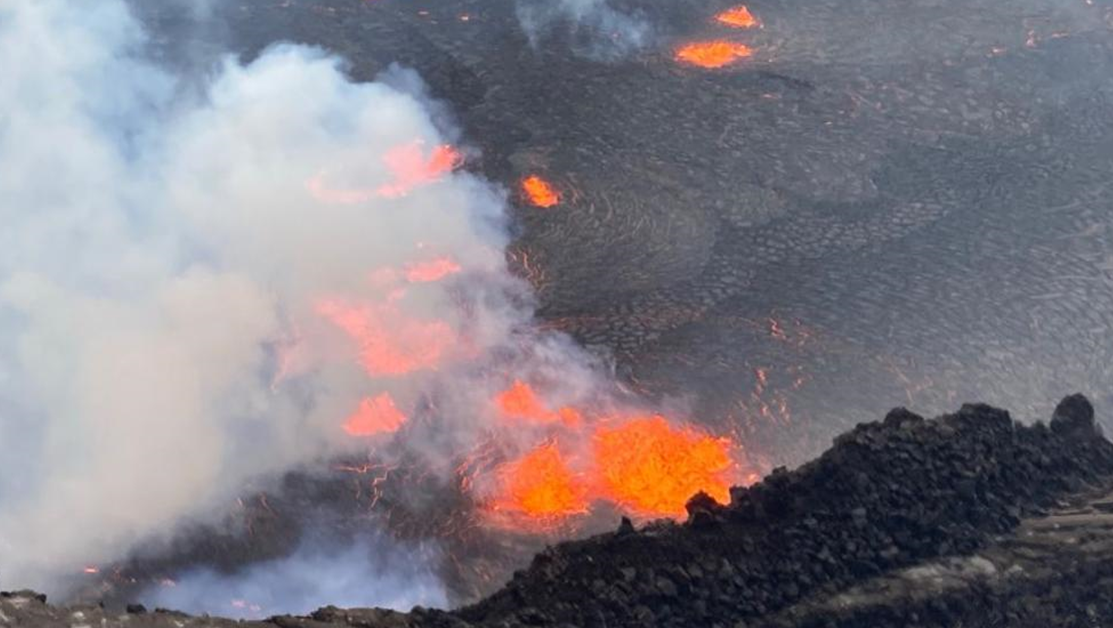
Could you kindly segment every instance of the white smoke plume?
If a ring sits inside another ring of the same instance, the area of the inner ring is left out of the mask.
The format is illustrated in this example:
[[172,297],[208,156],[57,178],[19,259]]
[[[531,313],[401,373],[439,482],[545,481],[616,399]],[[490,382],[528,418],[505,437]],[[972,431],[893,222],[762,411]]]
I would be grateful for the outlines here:
[[281,614],[300,614],[329,604],[341,607],[365,607],[371,603],[392,609],[408,609],[414,606],[445,607],[449,600],[441,584],[429,568],[436,558],[427,548],[397,545],[392,542],[375,543],[360,541],[340,550],[310,546],[303,547],[287,558],[250,565],[242,573],[222,574],[207,569],[195,570],[184,574],[175,581],[166,581],[150,589],[140,600],[151,608],[188,609],[192,612],[247,619],[259,619]]
[[519,21],[532,46],[538,47],[543,40],[564,29],[570,34],[573,49],[592,58],[611,60],[623,57],[645,47],[651,42],[653,31],[647,19],[640,15],[614,8],[608,0],[518,0],[516,7]]
[[[457,427],[441,436],[448,443],[466,442],[478,427],[493,384],[454,377],[454,365],[468,364],[471,372],[500,346],[515,347],[531,312],[527,291],[504,270],[505,203],[501,191],[457,168],[460,157],[441,145],[453,138],[441,115],[431,114],[413,76],[397,70],[387,81],[357,85],[346,79],[342,62],[319,50],[295,46],[273,47],[248,66],[226,59],[199,98],[191,78],[174,76],[143,59],[144,33],[121,0],[11,0],[0,7],[0,257],[0,587],[34,587],[57,593],[60,579],[88,565],[119,559],[136,544],[171,534],[180,521],[211,518],[248,481],[367,445],[345,433],[341,424],[366,401],[387,393],[400,411],[409,412],[435,380]],[[573,392],[582,392],[590,379],[588,362],[557,339],[529,340],[536,370],[558,370]],[[437,282],[406,278],[446,267],[453,273]],[[448,466],[442,451],[430,448],[428,459]],[[399,354],[422,364],[399,364]],[[417,367],[438,361],[437,371]]]

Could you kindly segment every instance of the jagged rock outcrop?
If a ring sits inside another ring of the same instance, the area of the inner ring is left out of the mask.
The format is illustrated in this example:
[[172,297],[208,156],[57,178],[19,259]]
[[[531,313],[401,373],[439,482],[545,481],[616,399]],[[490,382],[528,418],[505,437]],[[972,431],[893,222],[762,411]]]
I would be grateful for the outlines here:
[[[733,489],[729,506],[696,495],[689,504],[689,523],[655,522],[638,529],[625,521],[616,532],[549,548],[496,594],[472,606],[451,612],[420,609],[407,613],[370,609],[322,609],[308,617],[279,617],[257,624],[288,627],[361,626],[369,628],[499,626],[679,626],[768,627],[1011,625],[1016,626],[1088,626],[1113,621],[1113,522],[1113,444],[1102,437],[1088,399],[1076,394],[1060,402],[1049,425],[1016,423],[1005,410],[968,404],[955,413],[928,421],[902,408],[891,411],[883,421],[863,424],[837,438],[826,454],[794,471],[778,469],[754,487]],[[97,608],[57,609],[25,591],[0,598],[0,623],[43,627],[55,623],[146,626],[232,625],[222,620],[192,618],[167,612],[119,614]]]
[[817,595],[753,624],[753,628],[885,628],[965,626],[1010,626],[1030,628],[1107,626],[1113,621],[1113,502],[1108,494],[1057,510],[1048,516],[1024,520],[1012,534],[996,539],[977,555],[937,559],[875,577],[838,592]]
[[478,623],[499,622],[528,625],[569,623],[582,626],[688,625],[729,626],[780,611],[813,594],[838,590],[881,574],[940,557],[969,555],[1018,526],[1022,518],[1047,514],[1065,496],[1106,488],[1113,472],[1113,445],[1099,436],[1089,403],[1079,396],[1065,399],[1050,425],[1020,426],[1007,412],[984,405],[965,405],[959,412],[928,421],[904,409],[893,410],[880,422],[863,424],[836,439],[830,451],[794,472],[778,469],[754,487],[734,489],[730,506],[716,508],[710,522],[706,503],[693,509],[692,525],[652,524],[635,535],[612,535],[561,545],[535,558],[531,567],[494,596],[460,612],[461,617]]

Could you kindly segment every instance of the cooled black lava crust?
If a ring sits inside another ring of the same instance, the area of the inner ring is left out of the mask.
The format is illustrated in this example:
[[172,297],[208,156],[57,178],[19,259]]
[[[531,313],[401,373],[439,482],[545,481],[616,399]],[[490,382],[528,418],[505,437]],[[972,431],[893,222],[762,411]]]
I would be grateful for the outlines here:
[[[464,140],[483,155],[468,165],[511,189],[516,235],[508,261],[537,285],[540,320],[613,357],[619,379],[651,398],[683,398],[694,419],[735,435],[764,466],[799,463],[824,449],[833,434],[899,403],[931,415],[973,398],[1008,406],[1020,417],[1048,416],[1050,400],[1077,389],[1095,391],[1100,406],[1113,369],[1113,8],[1107,0],[830,0],[746,2],[764,27],[732,32],[711,20],[728,3],[717,0],[630,0],[621,4],[653,25],[654,40],[633,55],[604,61],[582,54],[579,41],[558,29],[537,48],[529,46],[515,15],[515,0],[241,0],[216,3],[215,19],[202,28],[164,3],[135,3],[156,34],[151,48],[169,64],[203,66],[229,48],[248,58],[280,39],[318,45],[346,57],[353,78],[368,81],[393,62],[416,68],[455,117]],[[726,37],[754,46],[755,56],[727,69],[710,71],[678,65],[672,52],[682,41]],[[551,180],[565,193],[562,204],[548,211],[530,207],[512,193],[521,177],[535,172]],[[268,536],[275,548],[243,551],[244,560],[287,546],[297,531],[281,529]],[[304,494],[346,495],[342,488],[316,487]]]
[[[938,413],[967,398],[1003,403],[1026,415],[1046,416],[1047,401],[1077,388],[1099,390],[1113,371],[1113,247],[1108,230],[1113,200],[1113,9],[1107,0],[937,1],[872,0],[754,1],[747,4],[764,25],[757,31],[732,31],[711,21],[727,4],[718,0],[629,1],[622,5],[651,23],[656,37],[645,49],[623,59],[602,61],[577,53],[576,41],[557,30],[537,48],[529,47],[515,15],[515,0],[244,0],[217,3],[219,29],[193,27],[178,13],[143,2],[140,9],[162,38],[154,43],[170,63],[205,63],[207,55],[231,48],[248,57],[277,40],[320,45],[349,59],[353,76],[364,81],[395,62],[417,69],[457,118],[465,140],[483,152],[473,167],[511,188],[527,173],[542,173],[565,191],[565,203],[550,211],[516,205],[517,236],[512,264],[527,252],[546,321],[615,356],[622,375],[650,395],[687,395],[699,420],[740,429],[753,449],[775,462],[800,462],[816,453],[855,417],[880,413],[897,402]],[[680,66],[671,58],[677,43],[721,37],[747,42],[757,54],[732,68],[712,72]]]

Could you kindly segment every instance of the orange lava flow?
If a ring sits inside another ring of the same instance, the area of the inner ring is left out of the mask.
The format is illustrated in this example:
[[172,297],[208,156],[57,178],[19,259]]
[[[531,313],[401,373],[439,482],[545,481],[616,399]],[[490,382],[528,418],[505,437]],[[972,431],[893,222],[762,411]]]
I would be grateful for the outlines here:
[[441,321],[421,321],[406,316],[389,306],[353,305],[337,300],[323,300],[317,304],[317,312],[345,332],[357,343],[361,363],[368,375],[401,375],[415,371],[437,368],[456,337],[449,325]]
[[561,408],[555,412],[551,411],[545,406],[532,388],[526,383],[520,380],[515,380],[512,386],[498,395],[495,400],[496,404],[505,416],[543,424],[561,422],[568,426],[573,427],[580,424],[582,420],[580,413],[573,408],[567,407]]
[[600,489],[607,498],[639,514],[652,515],[685,516],[686,501],[701,490],[722,503],[729,501],[729,471],[732,465],[729,449],[729,441],[712,437],[689,428],[683,429],[674,428],[661,416],[633,418],[614,427],[601,426],[595,431],[593,445]]
[[435,147],[427,157],[423,152],[421,142],[415,142],[395,147],[386,152],[382,159],[391,174],[392,181],[375,189],[351,188],[332,188],[325,182],[326,172],[322,171],[309,179],[305,185],[310,194],[319,201],[331,204],[355,204],[364,203],[376,197],[395,198],[404,196],[417,187],[430,183],[451,172],[463,164],[463,155],[452,146],[442,145]]
[[397,409],[391,396],[387,393],[383,393],[375,397],[364,398],[355,412],[349,416],[343,425],[343,429],[351,436],[370,436],[383,433],[391,433],[397,431],[407,420],[407,416]]
[[537,207],[548,208],[555,206],[560,202],[561,198],[560,194],[556,191],[550,183],[536,175],[532,175],[523,180],[521,185],[523,191],[530,202]]
[[746,45],[725,41],[689,43],[679,48],[676,53],[677,60],[689,64],[711,69],[724,67],[742,58],[750,57],[754,51]]
[[500,497],[493,505],[495,510],[515,513],[537,518],[557,518],[586,512],[588,504],[586,486],[568,466],[555,443],[549,442],[537,447],[519,459],[501,465],[497,470],[498,479],[502,489]]
[[420,262],[411,264],[406,267],[406,279],[411,283],[428,283],[438,281],[449,275],[457,273],[461,271],[460,265],[450,258],[445,257],[425,262]]
[[745,5],[740,5],[727,10],[717,15],[716,20],[720,23],[733,27],[747,29],[759,26],[760,22],[756,19]]
[[463,162],[463,155],[453,147],[448,145],[441,145],[434,148],[428,156],[424,155],[420,141],[393,148],[384,155],[383,160],[395,179],[392,183],[380,187],[377,191],[380,196],[391,198],[403,196],[413,189],[436,180],[459,167]]

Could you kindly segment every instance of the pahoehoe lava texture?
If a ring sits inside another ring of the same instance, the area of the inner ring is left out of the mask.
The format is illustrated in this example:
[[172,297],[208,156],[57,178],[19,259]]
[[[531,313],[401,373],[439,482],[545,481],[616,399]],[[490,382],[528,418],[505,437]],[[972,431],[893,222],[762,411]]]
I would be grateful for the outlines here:
[[[1113,573],[1108,561],[1086,560],[1078,544],[1081,537],[1108,559],[1113,543],[1108,525],[1109,493],[1113,488],[1113,444],[1102,436],[1089,401],[1077,394],[1060,402],[1049,425],[1017,423],[1008,412],[984,405],[964,405],[958,412],[928,421],[902,408],[891,411],[883,421],[863,424],[839,437],[824,455],[794,471],[778,470],[751,488],[734,488],[730,505],[720,506],[700,495],[690,500],[688,524],[656,523],[637,530],[626,521],[616,532],[549,548],[499,592],[475,605],[451,613],[418,609],[409,614],[377,610],[323,608],[309,618],[279,617],[257,625],[320,627],[329,625],[380,626],[762,626],[953,625],[961,619],[980,625],[989,618],[1006,626],[1098,625],[1113,618],[1113,606],[1098,602]],[[52,609],[28,594],[10,593],[0,600],[0,612],[24,626],[45,625],[64,614],[111,625],[149,626],[226,625],[222,621],[162,613],[118,616],[98,608]],[[1070,588],[1050,586],[1057,572],[1070,579]],[[1088,525],[1088,530],[1056,536],[1055,530]],[[1051,566],[1066,555],[1059,573]],[[989,578],[1000,570],[1010,578]]]
[[[471,166],[512,189],[524,174],[542,173],[565,193],[565,202],[550,211],[516,205],[521,230],[510,260],[538,286],[542,320],[615,357],[620,375],[648,396],[686,397],[700,419],[738,432],[752,449],[778,462],[802,462],[858,417],[882,412],[899,398],[934,414],[970,397],[995,401],[1037,416],[1048,412],[1047,401],[1074,387],[1098,389],[1112,375],[1113,247],[1109,235],[1113,157],[1113,8],[1101,0],[909,2],[886,0],[748,1],[763,29],[737,34],[714,24],[712,16],[729,4],[721,0],[627,1],[655,27],[656,39],[634,56],[604,64],[575,54],[561,34],[531,50],[514,15],[514,0],[427,1],[247,0],[218,4],[223,31],[195,30],[161,3],[140,3],[168,59],[194,59],[227,43],[249,56],[278,39],[317,44],[349,58],[353,77],[368,80],[393,61],[415,67],[457,116],[466,138],[483,152]],[[672,47],[691,38],[742,38],[758,52],[739,66],[714,73],[677,65]],[[782,342],[776,327],[809,330],[805,345]]]
[[[507,259],[537,286],[541,323],[567,331],[594,349],[612,354],[621,381],[642,396],[690,408],[692,417],[744,444],[751,461],[764,468],[807,461],[863,416],[878,416],[896,402],[933,414],[974,398],[1009,406],[1023,416],[1045,416],[1049,402],[1070,389],[1104,390],[1113,373],[1113,190],[1113,8],[1104,0],[811,1],[755,0],[746,3],[765,26],[745,33],[728,32],[711,21],[726,0],[626,1],[655,26],[656,39],[629,58],[603,63],[574,54],[560,34],[536,50],[529,47],[514,13],[514,0],[242,0],[216,3],[214,21],[199,29],[179,3],[133,2],[155,34],[151,50],[170,63],[203,66],[229,47],[249,58],[277,40],[319,45],[348,59],[352,78],[368,81],[394,61],[417,69],[482,156],[467,165],[510,188],[518,233]],[[341,537],[372,507],[351,496],[360,479],[341,474],[317,482],[295,478],[280,497],[248,499],[243,519],[260,534],[237,536],[195,530],[163,556],[130,565],[138,576],[173,573],[178,566],[200,564],[226,569],[288,553],[301,536],[300,512],[321,504],[338,514],[327,524]],[[373,512],[392,531],[461,544],[466,569],[487,579],[448,578],[467,601],[503,581],[507,565],[522,564],[529,550],[480,532],[458,539],[452,513],[392,509],[388,493]],[[671,57],[674,45],[692,38],[729,37],[747,40],[758,54],[735,67],[713,72],[678,66]],[[532,208],[512,196],[520,177],[541,173],[564,193],[564,202],[548,211]],[[391,491],[425,490],[403,478]]]

